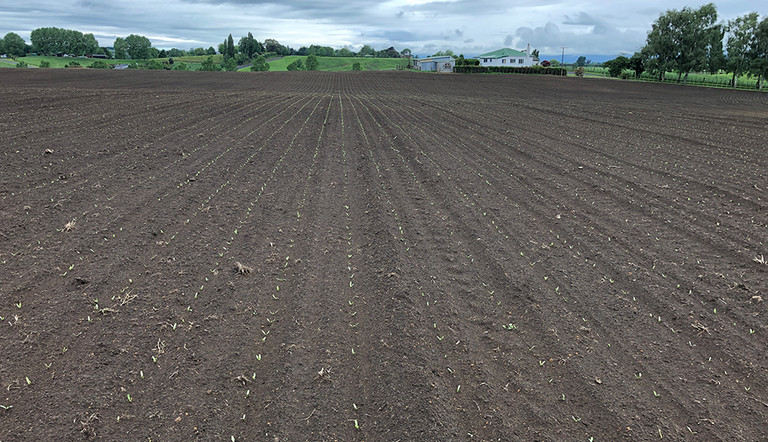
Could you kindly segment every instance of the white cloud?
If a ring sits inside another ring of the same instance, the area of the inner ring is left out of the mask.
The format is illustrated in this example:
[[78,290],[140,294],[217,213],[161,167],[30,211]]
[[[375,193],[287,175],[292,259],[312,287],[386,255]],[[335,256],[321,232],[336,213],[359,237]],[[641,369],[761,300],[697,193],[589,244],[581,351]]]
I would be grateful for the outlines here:
[[[667,9],[680,9],[688,4],[683,0],[632,2],[597,0],[588,3],[544,0],[514,0],[502,2],[495,0],[392,0],[381,2],[376,0],[195,0],[5,0],[0,13],[0,35],[13,31],[28,39],[30,31],[39,27],[55,26],[94,33],[101,45],[111,45],[116,37],[135,33],[147,36],[159,47],[215,46],[231,33],[236,40],[251,31],[258,40],[273,38],[296,49],[302,45],[319,44],[337,47],[370,44],[379,49],[393,46],[399,49],[408,47],[422,56],[444,48],[469,56],[504,47],[523,48],[529,43],[543,54],[561,54],[561,47],[566,46],[568,54],[595,54],[616,55],[637,50],[644,44],[646,34],[654,20]],[[734,0],[718,5],[720,19],[727,20],[754,10],[763,15],[768,14],[768,4],[742,0]]]

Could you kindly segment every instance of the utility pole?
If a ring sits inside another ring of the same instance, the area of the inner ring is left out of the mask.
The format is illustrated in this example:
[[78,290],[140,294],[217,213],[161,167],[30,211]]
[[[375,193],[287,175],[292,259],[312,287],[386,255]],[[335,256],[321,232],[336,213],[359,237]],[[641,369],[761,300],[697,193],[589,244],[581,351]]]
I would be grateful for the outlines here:
[[564,64],[564,50],[568,47],[561,47],[562,49],[561,61],[561,65]]

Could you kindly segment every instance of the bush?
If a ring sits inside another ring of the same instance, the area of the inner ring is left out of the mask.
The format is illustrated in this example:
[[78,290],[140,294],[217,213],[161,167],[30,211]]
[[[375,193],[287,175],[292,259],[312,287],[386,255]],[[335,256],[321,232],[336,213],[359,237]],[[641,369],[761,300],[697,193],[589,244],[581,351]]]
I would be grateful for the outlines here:
[[28,64],[26,62],[22,61],[18,61],[16,65],[16,68],[28,68]]
[[174,65],[173,70],[185,71],[189,70],[189,66],[185,63],[183,62],[181,62]]
[[220,67],[215,64],[212,56],[210,56],[205,60],[203,61],[201,66],[198,71],[217,71],[221,70]]
[[585,72],[585,69],[582,67],[577,67],[574,71],[575,75],[578,77],[583,77]]
[[309,71],[317,71],[319,68],[319,62],[316,56],[314,55],[309,55],[306,59],[306,70]]
[[81,66],[79,62],[75,61],[72,61],[70,62],[63,67],[67,68],[80,68]]
[[94,62],[87,68],[98,69],[111,69],[111,65],[102,60],[98,60]]
[[232,72],[237,70],[237,63],[235,59],[233,58],[229,58],[224,65],[224,70]]
[[362,71],[363,69],[360,63],[361,62],[355,62],[352,67],[352,70],[355,71]]
[[39,68],[50,68],[50,62],[46,60],[41,61]]
[[526,74],[554,75],[559,76],[566,76],[568,71],[564,68],[536,66],[526,67],[515,67],[493,66],[455,66],[454,72],[461,73],[503,73]]
[[156,60],[151,60],[146,64],[146,69],[153,70],[161,70],[165,69],[164,65]]
[[267,64],[266,59],[264,56],[259,56],[254,60],[253,64],[250,69],[252,72],[259,71],[268,71],[270,67],[268,62]]
[[296,71],[303,70],[303,62],[299,59],[297,59],[286,66],[287,71]]

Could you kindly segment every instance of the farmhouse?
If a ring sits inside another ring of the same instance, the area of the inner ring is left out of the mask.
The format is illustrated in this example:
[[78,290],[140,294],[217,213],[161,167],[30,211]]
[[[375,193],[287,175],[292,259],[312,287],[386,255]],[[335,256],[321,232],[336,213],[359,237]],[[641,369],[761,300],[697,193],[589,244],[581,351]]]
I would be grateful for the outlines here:
[[455,61],[452,56],[437,56],[435,57],[429,57],[421,59],[417,59],[413,60],[415,70],[442,72],[453,72]]
[[528,55],[528,50],[525,52],[507,48],[503,48],[498,50],[479,55],[474,58],[479,59],[481,66],[494,66],[517,67],[529,67],[538,64],[538,60],[532,56]]

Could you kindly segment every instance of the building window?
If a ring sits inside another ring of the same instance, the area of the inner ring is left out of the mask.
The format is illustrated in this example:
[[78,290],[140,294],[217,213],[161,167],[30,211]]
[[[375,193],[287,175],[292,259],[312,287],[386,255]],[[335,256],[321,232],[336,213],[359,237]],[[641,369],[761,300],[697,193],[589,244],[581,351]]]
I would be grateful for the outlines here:
[[523,59],[519,59],[519,63],[522,64],[523,64]]
[[515,60],[514,59],[510,59],[510,63],[513,64],[515,63]]
[[506,59],[502,59],[502,63],[506,63]]

